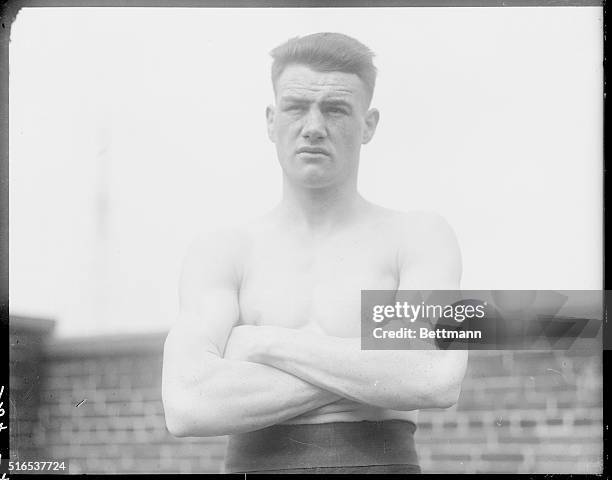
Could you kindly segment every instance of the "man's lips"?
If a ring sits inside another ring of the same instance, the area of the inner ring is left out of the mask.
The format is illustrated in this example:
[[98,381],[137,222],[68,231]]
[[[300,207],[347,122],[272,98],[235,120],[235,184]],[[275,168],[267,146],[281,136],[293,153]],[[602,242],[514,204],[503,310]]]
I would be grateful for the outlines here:
[[325,149],[318,147],[302,147],[297,150],[297,154],[303,153],[310,154],[314,154],[330,156],[329,152]]

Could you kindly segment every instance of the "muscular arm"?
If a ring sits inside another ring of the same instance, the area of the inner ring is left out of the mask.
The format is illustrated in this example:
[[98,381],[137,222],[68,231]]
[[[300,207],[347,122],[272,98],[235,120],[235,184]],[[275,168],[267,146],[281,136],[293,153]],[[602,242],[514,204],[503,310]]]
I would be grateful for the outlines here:
[[[467,351],[414,350],[396,351],[361,351],[360,339],[334,337],[277,327],[239,327],[232,335],[230,342],[235,356],[276,367],[341,396],[366,404],[398,410],[411,410],[423,408],[446,408],[457,402],[467,362]],[[437,218],[425,219],[423,242],[411,241],[408,248],[400,253],[400,289],[442,289],[458,290],[461,270],[459,250],[452,230],[445,222]]]
[[164,348],[162,383],[162,396],[168,430],[175,436],[216,436],[255,430],[278,423],[337,400],[338,396],[274,367],[240,360],[224,359],[223,353],[230,331],[239,319],[237,258],[243,249],[234,234],[224,234],[199,243],[188,255],[182,272],[180,288],[180,313],[178,321],[169,333]]

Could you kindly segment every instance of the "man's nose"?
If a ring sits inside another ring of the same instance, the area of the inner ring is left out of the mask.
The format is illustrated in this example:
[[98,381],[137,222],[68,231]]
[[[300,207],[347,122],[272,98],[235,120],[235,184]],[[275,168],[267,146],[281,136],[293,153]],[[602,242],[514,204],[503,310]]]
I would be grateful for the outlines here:
[[305,118],[305,121],[302,133],[303,137],[309,139],[310,141],[314,141],[322,139],[326,137],[326,131],[325,120],[323,116],[319,110],[315,108],[311,108]]

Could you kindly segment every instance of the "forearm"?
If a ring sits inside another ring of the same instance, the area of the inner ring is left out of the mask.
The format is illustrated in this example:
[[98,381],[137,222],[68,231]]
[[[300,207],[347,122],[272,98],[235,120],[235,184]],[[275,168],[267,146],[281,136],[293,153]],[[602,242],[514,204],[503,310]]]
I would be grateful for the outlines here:
[[258,343],[249,360],[275,367],[343,397],[366,404],[399,410],[411,410],[423,408],[448,407],[456,402],[465,370],[466,352],[460,351],[420,350],[386,351],[362,351],[359,338],[340,338],[275,327],[266,327],[267,331],[259,331],[266,340]]
[[340,397],[293,375],[270,366],[243,361],[218,358],[210,361],[207,370],[210,374],[189,385],[182,385],[175,398],[182,397],[174,412],[178,421],[174,434],[178,436],[217,436],[252,431],[276,424],[338,400]]

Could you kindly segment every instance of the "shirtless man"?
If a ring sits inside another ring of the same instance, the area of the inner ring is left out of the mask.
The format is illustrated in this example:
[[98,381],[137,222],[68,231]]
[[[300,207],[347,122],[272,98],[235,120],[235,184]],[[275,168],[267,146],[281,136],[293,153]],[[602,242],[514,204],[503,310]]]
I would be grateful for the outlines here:
[[282,201],[272,212],[246,226],[208,235],[194,244],[185,261],[180,284],[180,316],[164,344],[163,399],[168,430],[177,437],[230,435],[226,460],[227,472],[420,472],[413,438],[418,408],[447,408],[457,401],[466,366],[467,352],[438,350],[362,351],[360,347],[360,290],[459,289],[461,262],[457,242],[449,225],[435,214],[394,212],[368,202],[356,190],[361,145],[373,139],[380,113],[370,106],[376,74],[369,49],[349,36],[323,32],[291,40],[273,50],[272,76],[276,102],[266,110],[269,137],[276,147],[283,175]]

